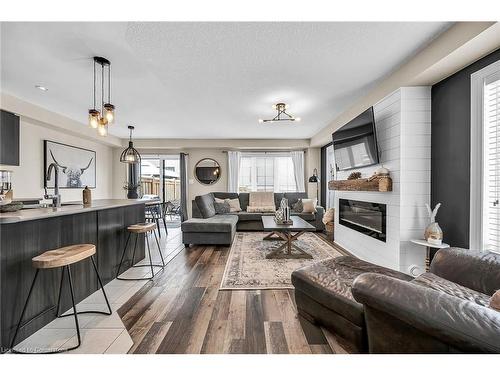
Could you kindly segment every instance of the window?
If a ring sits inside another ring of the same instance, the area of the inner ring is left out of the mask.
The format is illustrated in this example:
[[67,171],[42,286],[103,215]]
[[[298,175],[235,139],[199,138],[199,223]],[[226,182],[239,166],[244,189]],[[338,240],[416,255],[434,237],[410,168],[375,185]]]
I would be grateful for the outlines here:
[[289,153],[245,153],[241,155],[239,171],[239,192],[265,191],[272,192],[297,192],[295,177],[294,166],[292,158]]
[[485,248],[493,251],[500,252],[500,206],[499,202],[500,198],[500,77],[493,77],[495,78],[485,85],[484,94],[484,133],[485,137],[484,142],[484,174],[483,203],[484,211],[483,215],[485,219],[483,239]]
[[470,234],[470,247],[474,249],[482,249],[500,252],[500,114],[500,60],[475,73],[471,77],[471,169]]

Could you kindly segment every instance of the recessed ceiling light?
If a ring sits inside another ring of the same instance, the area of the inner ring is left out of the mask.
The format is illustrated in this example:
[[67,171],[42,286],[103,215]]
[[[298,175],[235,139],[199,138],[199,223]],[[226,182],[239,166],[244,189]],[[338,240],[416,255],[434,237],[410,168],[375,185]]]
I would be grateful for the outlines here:
[[45,87],[40,85],[35,85],[35,89],[36,88],[40,90],[46,92],[44,91],[48,91],[48,88]]

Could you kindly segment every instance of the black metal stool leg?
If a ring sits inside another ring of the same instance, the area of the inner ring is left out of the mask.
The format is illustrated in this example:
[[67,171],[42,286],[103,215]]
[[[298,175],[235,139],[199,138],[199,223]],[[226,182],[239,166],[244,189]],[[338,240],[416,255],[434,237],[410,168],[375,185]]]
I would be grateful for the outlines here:
[[14,348],[16,337],[17,339],[18,332],[21,326],[29,301],[31,295],[39,273],[39,269],[37,269],[31,285],[29,291],[28,296],[25,303],[20,317],[12,340],[10,345],[12,352],[15,352],[13,348]]
[[165,266],[165,264],[162,252],[161,250],[159,241],[157,235],[156,237],[156,233],[153,231],[154,236],[157,244],[158,251],[160,255],[163,267]]
[[107,315],[111,315],[112,314],[112,310],[108,299],[105,291],[104,286],[100,277],[95,261],[93,256],[91,256],[91,261],[97,277],[99,285],[103,293],[103,295],[109,311],[109,314],[104,313]]
[[147,234],[148,233],[145,233],[145,237],[147,245],[149,258],[149,262],[151,270],[151,274],[152,274],[151,278],[155,277],[154,276],[153,262],[150,249],[149,240]]
[[136,233],[134,247],[132,257],[131,266],[132,268],[135,264],[135,257],[139,235],[140,234]]
[[[112,314],[112,310],[103,285],[102,281],[98,272],[97,266],[95,262],[94,256],[90,256],[94,270],[96,273],[99,285],[102,290],[105,301],[109,312],[92,310],[80,311],[77,312],[78,315],[83,314],[95,314],[110,315]],[[69,313],[58,315],[58,318],[72,316],[70,315],[74,315],[73,313],[69,312]],[[63,275],[64,273],[64,268],[63,270]],[[58,306],[58,310],[59,312],[59,308]]]
[[59,313],[60,309],[60,305],[62,292],[64,276],[64,268],[65,267],[61,268],[61,278],[59,290],[57,305],[56,312],[56,317],[60,317]]
[[167,228],[165,215],[163,215],[163,218],[162,218],[166,234],[167,237],[168,235],[168,230]]
[[74,293],[72,279],[70,268],[69,264],[68,266],[66,266],[67,270],[70,289],[70,290],[73,312],[75,323],[77,334],[78,344],[74,347],[66,349],[66,351],[72,350],[78,348],[81,344],[81,338],[79,325],[78,318],[78,314],[75,303]]
[[117,278],[119,275],[120,269],[122,265],[126,252],[129,241],[131,234],[131,232],[129,232],[127,238],[126,242],[122,255],[117,272]]

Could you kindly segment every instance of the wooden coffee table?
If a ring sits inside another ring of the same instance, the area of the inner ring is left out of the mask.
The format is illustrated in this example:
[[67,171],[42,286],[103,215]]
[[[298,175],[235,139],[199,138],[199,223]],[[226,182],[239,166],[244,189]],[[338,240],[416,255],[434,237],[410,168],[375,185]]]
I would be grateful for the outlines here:
[[312,259],[312,256],[293,243],[296,239],[304,233],[310,231],[315,231],[316,228],[298,216],[292,216],[291,219],[294,224],[287,225],[277,224],[274,219],[274,216],[262,216],[262,219],[264,231],[272,232],[263,239],[266,240],[275,240],[284,241],[284,243],[280,245],[265,257],[268,259]]

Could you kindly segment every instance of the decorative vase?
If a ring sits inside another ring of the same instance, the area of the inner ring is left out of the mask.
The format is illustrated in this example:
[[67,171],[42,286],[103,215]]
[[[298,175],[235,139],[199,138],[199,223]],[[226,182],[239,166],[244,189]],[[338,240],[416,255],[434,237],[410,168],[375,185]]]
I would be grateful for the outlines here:
[[425,240],[429,242],[437,245],[442,243],[443,235],[443,234],[442,230],[437,222],[431,222],[427,227],[425,230],[424,236]]
[[275,213],[275,221],[278,223],[280,223],[284,221],[284,210],[281,208],[279,208]]

